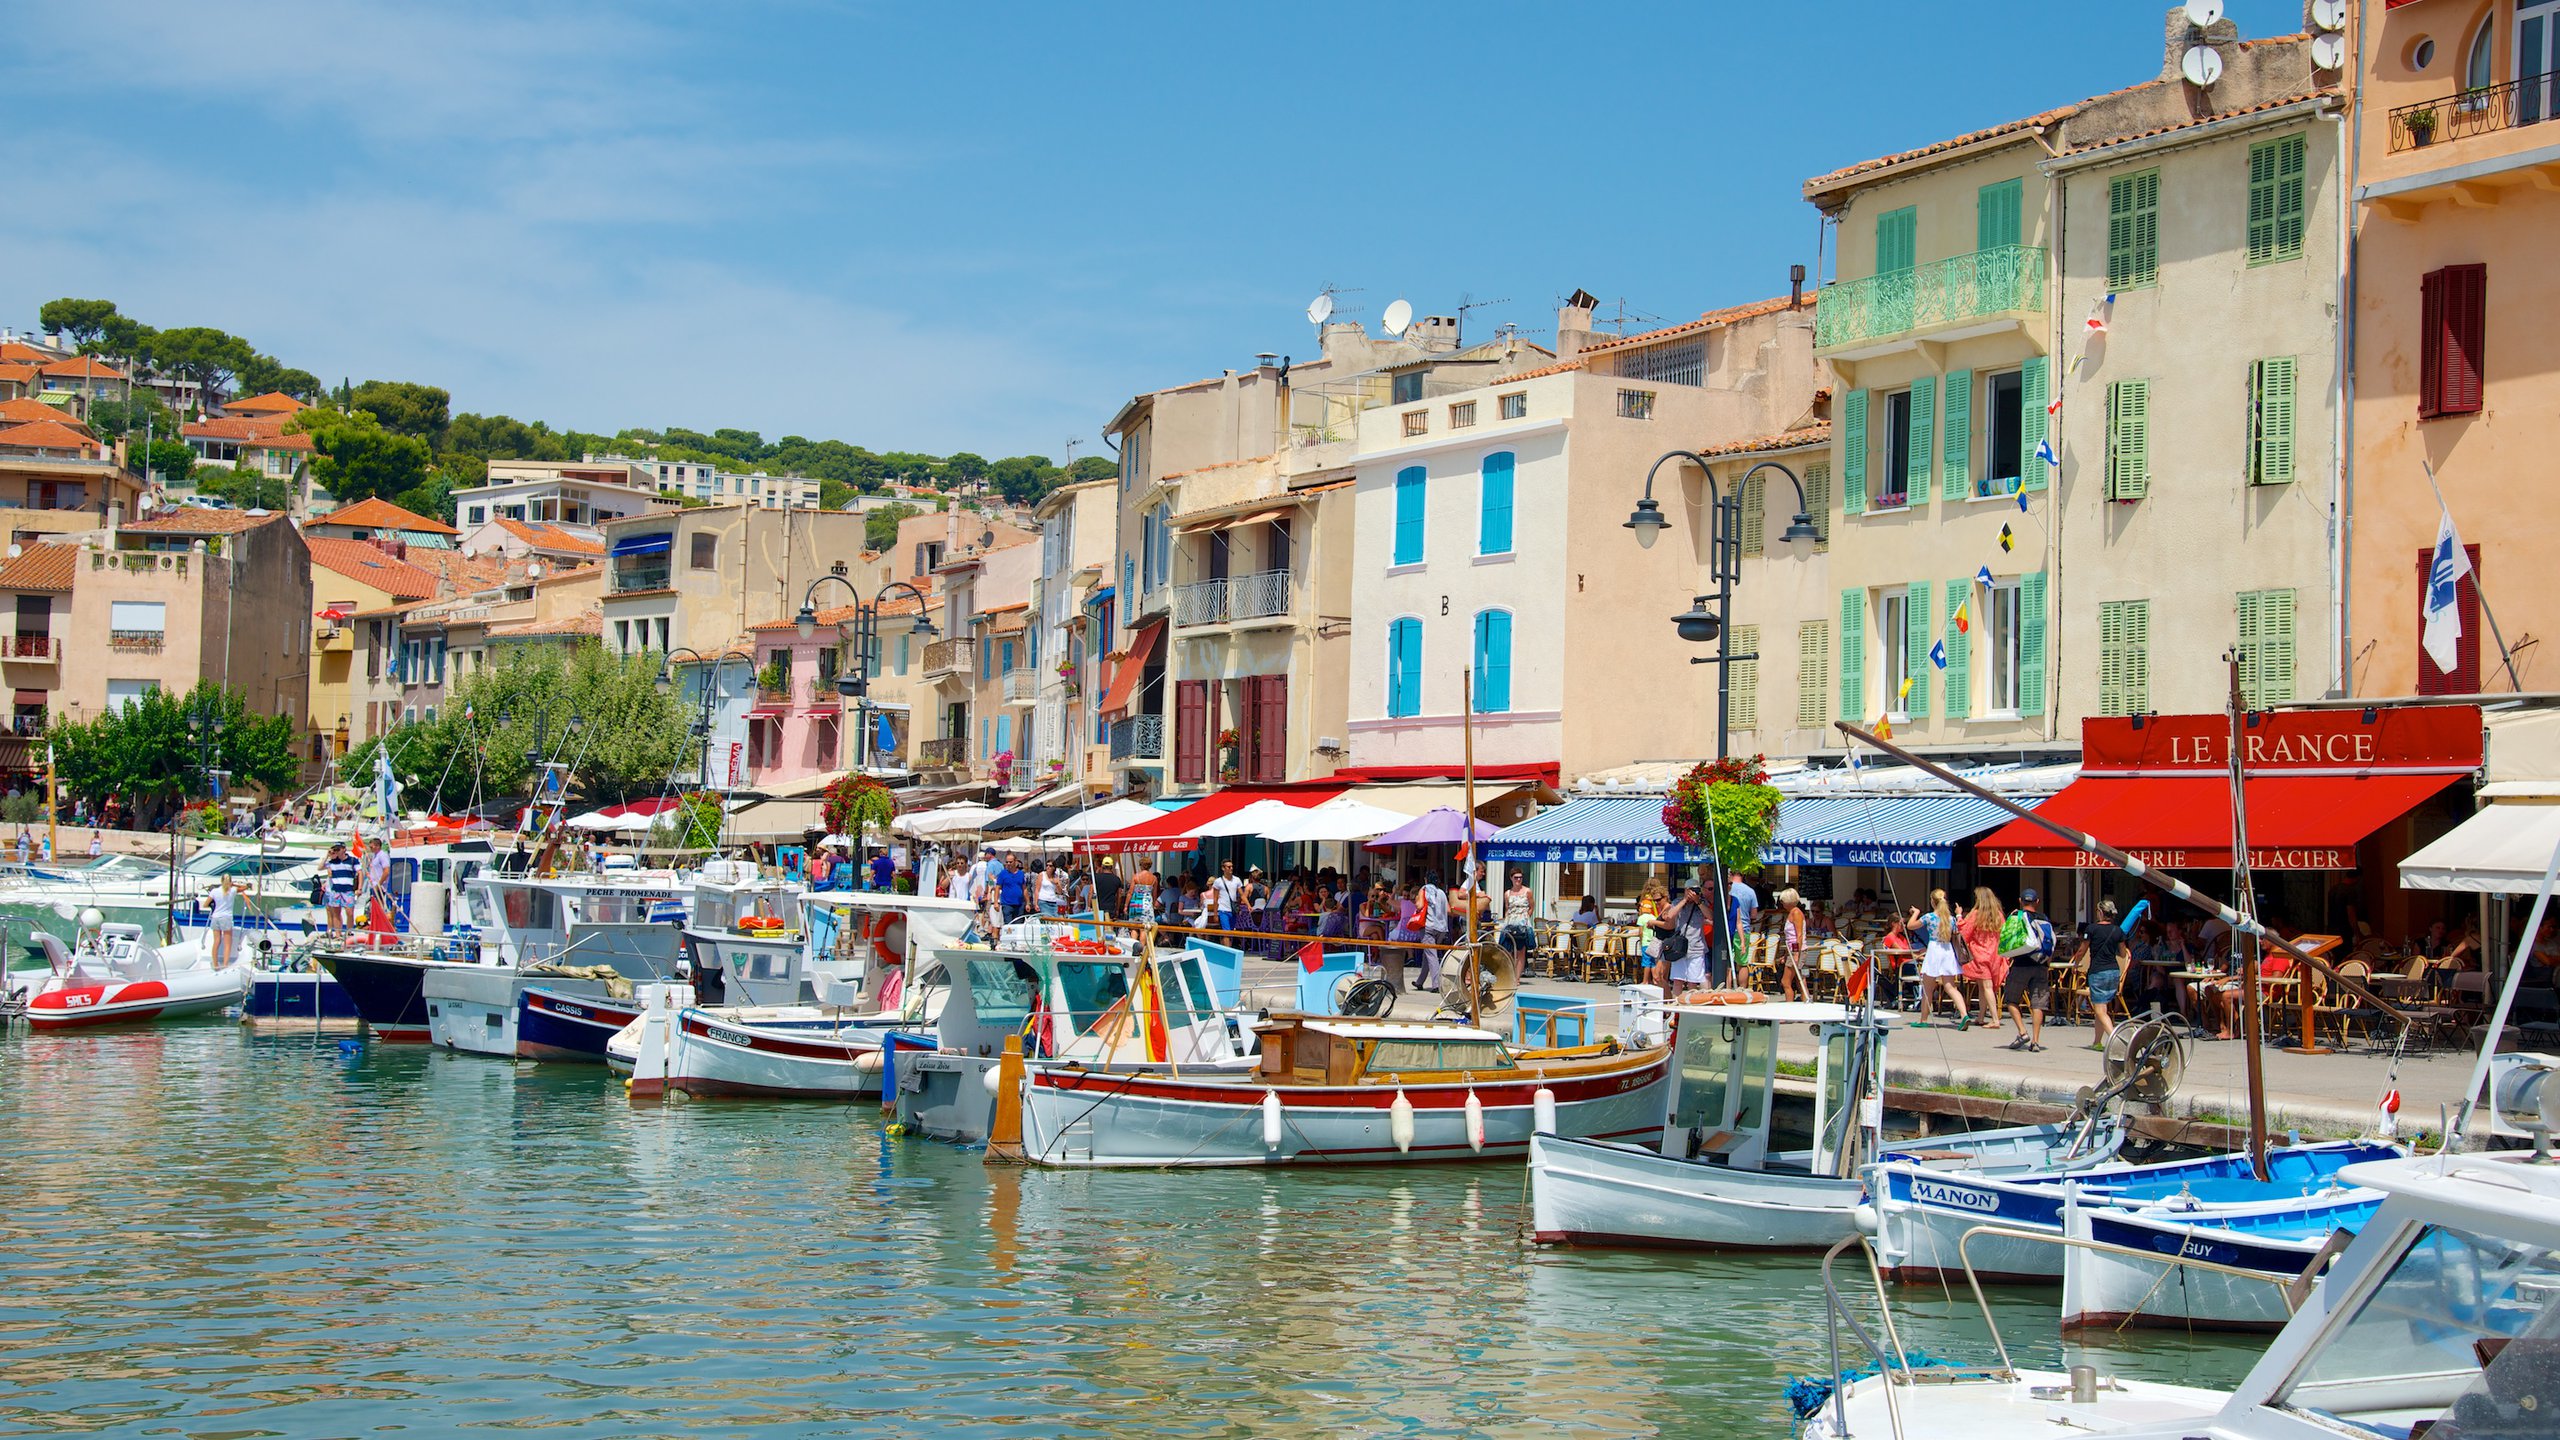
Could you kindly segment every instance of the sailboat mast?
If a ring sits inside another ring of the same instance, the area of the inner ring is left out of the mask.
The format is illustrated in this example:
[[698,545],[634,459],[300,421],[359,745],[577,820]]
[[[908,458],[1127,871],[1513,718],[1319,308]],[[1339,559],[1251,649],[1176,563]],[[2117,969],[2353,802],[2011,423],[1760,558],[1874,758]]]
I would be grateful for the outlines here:
[[1467,895],[1467,957],[1464,980],[1467,987],[1469,1022],[1471,1026],[1481,1024],[1481,964],[1476,954],[1479,901],[1484,897],[1466,885],[1472,879],[1475,863],[1474,827],[1476,798],[1474,785],[1472,671],[1462,673],[1462,745],[1464,789],[1460,884]]
[[[2229,756],[2228,761],[2233,828],[2233,872],[2236,908],[2251,923],[2234,928],[2233,936],[2241,958],[2241,981],[2237,999],[2242,1011],[2248,1110],[2248,1151],[2253,1174],[2262,1182],[2270,1179],[2267,1162],[2268,1142],[2259,997],[2260,959],[2259,926],[2250,867],[2244,764],[2244,713],[2240,681],[2240,652],[2235,648],[2225,652],[2228,675]],[[2309,973],[2297,970],[2297,983],[2308,984]]]

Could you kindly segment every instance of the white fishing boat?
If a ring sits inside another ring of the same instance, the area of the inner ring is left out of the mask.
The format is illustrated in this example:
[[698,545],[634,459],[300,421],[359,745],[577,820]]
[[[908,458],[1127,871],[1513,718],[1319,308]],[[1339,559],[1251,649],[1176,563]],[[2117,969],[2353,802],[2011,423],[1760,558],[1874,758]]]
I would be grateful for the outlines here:
[[679,930],[674,922],[686,889],[669,874],[621,873],[559,877],[476,875],[465,888],[468,930],[478,938],[477,964],[425,967],[419,977],[430,1042],[440,1047],[509,1058],[519,1055],[520,1000],[529,988],[538,985],[555,998],[631,1003],[638,983],[672,981],[678,974]]
[[[1542,1244],[1719,1249],[1821,1250],[1874,1224],[1861,1167],[1882,1147],[1880,1081],[1888,1020],[1863,1009],[1830,1004],[1753,1003],[1712,1006],[1674,1006],[1669,1108],[1662,1129],[1645,1143],[1538,1135],[1528,1150],[1533,1239]],[[2122,1125],[2094,1107],[2080,1121],[1933,1138],[1901,1147],[1918,1165],[1974,1173],[2023,1173],[2102,1163],[2121,1146]],[[1818,1042],[1809,1148],[1774,1150],[1779,1038],[1784,1026],[1809,1026]]]
[[78,932],[63,914],[96,908],[105,923],[138,925],[150,934],[162,934],[174,911],[182,915],[200,910],[211,892],[227,879],[240,887],[234,910],[241,914],[270,914],[306,905],[323,851],[304,846],[280,846],[253,841],[214,839],[186,842],[182,859],[117,854],[69,864],[36,864],[0,882],[0,917],[76,944]]
[[246,990],[243,974],[238,966],[215,966],[203,945],[190,942],[162,949],[149,943],[138,925],[108,922],[84,924],[78,944],[68,945],[48,931],[36,937],[50,964],[42,978],[10,990],[7,999],[39,1031],[144,1023],[222,1011],[239,1002]]
[[2299,1204],[2238,1214],[2191,1215],[2171,1206],[2148,1211],[2066,1205],[2061,1232],[2077,1243],[2059,1249],[2063,1269],[2061,1322],[2065,1331],[2138,1327],[2237,1331],[2278,1329],[2292,1316],[2298,1286],[2316,1276],[2324,1262],[2372,1220],[2380,1200],[2372,1192],[2351,1188]]

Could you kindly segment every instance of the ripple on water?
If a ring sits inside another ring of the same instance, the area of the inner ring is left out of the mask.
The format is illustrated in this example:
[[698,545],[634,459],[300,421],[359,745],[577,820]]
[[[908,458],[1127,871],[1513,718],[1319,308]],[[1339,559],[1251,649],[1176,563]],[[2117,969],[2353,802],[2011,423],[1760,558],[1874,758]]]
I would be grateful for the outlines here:
[[[1156,1175],[990,1172],[975,1153],[885,1137],[868,1107],[746,1103],[629,1106],[602,1071],[380,1048],[343,1058],[329,1039],[254,1036],[212,1022],[146,1032],[0,1039],[0,1432],[232,1438],[532,1429],[565,1437],[748,1432],[773,1436],[1435,1435],[1653,1436],[1758,1432],[1781,1420],[1785,1378],[1824,1368],[1822,1302],[1810,1261],[1524,1252],[1518,1168]],[[2124,1373],[2228,1379],[2249,1353],[2221,1342],[2147,1339],[2104,1360]],[[1917,1290],[1897,1299],[1910,1343],[1966,1351],[1980,1327],[1968,1303]],[[2005,1299],[2008,1336],[2051,1336],[2033,1297]]]

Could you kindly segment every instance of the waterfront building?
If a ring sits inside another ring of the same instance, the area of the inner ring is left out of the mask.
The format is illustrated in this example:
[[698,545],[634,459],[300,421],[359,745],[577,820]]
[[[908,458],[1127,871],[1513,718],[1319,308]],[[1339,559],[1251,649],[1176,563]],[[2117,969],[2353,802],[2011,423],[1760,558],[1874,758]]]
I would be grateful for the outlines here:
[[1107,627],[1117,493],[1116,477],[1064,485],[1047,495],[1036,509],[1042,550],[1033,604],[1042,658],[1033,718],[1036,751],[1047,761],[1059,761],[1065,773],[1088,787],[1107,792],[1111,785],[1109,749],[1098,721],[1105,673],[1094,637]]

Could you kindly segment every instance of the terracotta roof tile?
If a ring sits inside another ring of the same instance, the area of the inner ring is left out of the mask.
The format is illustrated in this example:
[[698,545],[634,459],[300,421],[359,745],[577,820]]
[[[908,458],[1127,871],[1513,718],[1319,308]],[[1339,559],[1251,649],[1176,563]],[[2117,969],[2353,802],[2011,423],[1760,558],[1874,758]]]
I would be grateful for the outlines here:
[[259,415],[263,414],[288,415],[310,407],[305,402],[281,392],[271,391],[261,395],[226,402],[222,408],[232,415]]
[[79,430],[82,434],[89,434],[88,428],[55,407],[40,401],[22,397],[0,403],[0,423],[15,424],[59,424]]
[[585,555],[603,555],[607,550],[601,541],[592,540],[551,524],[541,522],[529,523],[501,517],[493,522],[511,535],[538,549]]
[[178,506],[156,512],[148,518],[127,523],[122,528],[125,533],[159,534],[236,534],[284,520],[282,513]]
[[1833,429],[1829,421],[1817,424],[1774,434],[1702,448],[1697,453],[1709,459],[1752,454],[1781,452],[1828,444]]
[[240,448],[244,450],[277,450],[310,453],[316,453],[316,445],[310,435],[297,433],[283,433],[240,441]]
[[1486,382],[1489,387],[1496,387],[1533,379],[1586,369],[1585,361],[1576,359],[1512,375],[1495,381]]
[[436,578],[439,594],[451,595],[490,589],[520,578],[518,567],[506,557],[494,555],[466,556],[456,549],[419,546],[408,549],[406,562]]
[[68,592],[72,589],[79,546],[60,543],[33,543],[22,546],[19,554],[0,564],[0,590]]
[[0,361],[29,364],[39,367],[53,363],[61,357],[43,349],[18,341],[0,342]]
[[78,356],[52,361],[41,366],[41,373],[45,375],[84,378],[101,378],[121,381],[127,378],[124,373],[111,364],[92,356]]
[[269,438],[283,433],[284,420],[280,417],[260,416],[240,416],[236,417],[218,417],[184,424],[181,428],[181,437],[243,441]]
[[391,596],[415,599],[434,597],[438,590],[436,576],[389,553],[370,542],[323,536],[305,536],[314,565],[360,581]]
[[310,522],[317,525],[368,527],[439,534],[450,536],[458,533],[454,527],[405,509],[379,497],[369,497],[352,505],[338,508]]
[[14,382],[22,384],[32,384],[39,376],[39,367],[31,363],[10,361],[0,363],[0,381]]
[[493,638],[519,637],[524,638],[559,636],[602,636],[602,618],[600,609],[588,609],[577,615],[549,621],[535,620],[489,625],[487,633]]
[[101,447],[87,431],[57,418],[16,424],[0,431],[0,449],[17,450],[75,450],[90,458],[97,458]]
[[1695,320],[1635,335],[1613,337],[1586,345],[1581,353],[1587,355],[1642,346],[1699,331],[1798,308],[1810,313],[1816,302],[1816,295],[1808,292],[1799,305],[1792,296],[1781,296],[1705,312]]
[[1811,200],[1820,192],[1863,174],[1984,141],[2056,124],[2074,114],[2080,105],[2074,104],[2059,107],[2021,118],[1950,137],[1915,148],[1859,162],[1808,180],[1803,187],[1806,197]]

